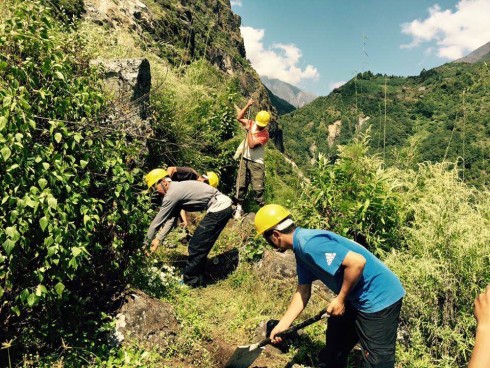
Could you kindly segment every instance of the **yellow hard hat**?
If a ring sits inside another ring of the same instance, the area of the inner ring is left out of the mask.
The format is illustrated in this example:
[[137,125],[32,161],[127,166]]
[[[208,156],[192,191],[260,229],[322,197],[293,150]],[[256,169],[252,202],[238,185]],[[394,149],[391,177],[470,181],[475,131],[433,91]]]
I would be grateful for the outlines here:
[[258,234],[262,234],[268,230],[272,229],[288,217],[290,216],[290,212],[283,207],[279,205],[273,204],[269,204],[259,209],[259,210],[256,214],[254,223]]
[[258,126],[262,127],[266,127],[269,124],[270,120],[271,117],[269,112],[265,111],[261,111],[257,113],[255,120]]
[[167,176],[169,176],[167,171],[163,169],[155,169],[151,171],[145,176],[145,182],[147,183],[148,187],[149,188],[150,188],[156,183]]
[[209,185],[215,188],[217,188],[219,184],[219,178],[217,174],[213,172],[210,171],[206,173],[205,178],[209,180],[208,181]]

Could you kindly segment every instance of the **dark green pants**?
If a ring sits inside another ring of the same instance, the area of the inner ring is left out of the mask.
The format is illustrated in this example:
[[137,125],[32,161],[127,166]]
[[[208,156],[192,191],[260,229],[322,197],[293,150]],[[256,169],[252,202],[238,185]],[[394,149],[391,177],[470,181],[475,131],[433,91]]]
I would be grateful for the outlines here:
[[242,159],[237,178],[237,189],[236,200],[240,205],[244,202],[250,182],[255,195],[254,196],[255,201],[261,206],[264,204],[265,178],[265,169],[264,164],[254,162],[246,159]]

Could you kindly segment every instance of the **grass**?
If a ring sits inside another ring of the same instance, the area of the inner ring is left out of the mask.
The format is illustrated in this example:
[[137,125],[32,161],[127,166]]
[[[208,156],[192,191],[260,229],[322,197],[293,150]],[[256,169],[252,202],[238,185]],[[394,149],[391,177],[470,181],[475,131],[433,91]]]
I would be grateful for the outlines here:
[[[235,271],[222,280],[201,289],[175,288],[163,299],[173,305],[182,327],[182,331],[177,348],[170,354],[174,360],[184,359],[189,356],[201,355],[204,360],[196,366],[212,366],[212,357],[207,350],[218,345],[232,350],[239,345],[253,343],[263,338],[256,334],[268,319],[279,319],[285,311],[296,288],[296,280],[282,280],[277,276],[253,263],[242,260]],[[320,323],[304,330],[310,342],[292,350],[287,354],[273,357],[277,361],[268,367],[282,367],[294,359],[308,360],[312,358],[324,343],[324,326]],[[241,223],[235,223],[228,226],[221,235],[210,256],[214,256],[236,247],[242,252],[249,236],[253,235],[251,226]],[[163,262],[171,263],[185,256],[188,249],[180,244],[177,248],[171,250],[162,248],[157,257]],[[312,316],[325,306],[326,300],[322,298],[320,293],[313,293],[310,303],[301,319]]]
[[413,359],[413,354],[420,356],[421,361],[430,361],[437,366],[451,367],[464,365],[472,347],[475,324],[472,311],[474,298],[490,281],[488,270],[490,263],[490,226],[487,207],[490,199],[489,191],[477,191],[461,181],[458,177],[458,172],[447,164],[420,165],[418,172],[401,174],[408,188],[404,195],[411,220],[404,230],[406,234],[406,247],[390,253],[385,261],[395,273],[399,276],[407,291],[402,316],[411,336],[419,336],[422,340],[407,341],[402,354],[412,351],[409,355]]

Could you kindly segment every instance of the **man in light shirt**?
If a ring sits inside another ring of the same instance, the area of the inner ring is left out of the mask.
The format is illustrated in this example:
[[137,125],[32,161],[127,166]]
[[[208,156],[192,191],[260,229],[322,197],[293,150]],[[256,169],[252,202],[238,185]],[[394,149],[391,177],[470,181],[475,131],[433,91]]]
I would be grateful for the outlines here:
[[235,213],[235,219],[240,218],[243,213],[242,207],[250,182],[255,195],[255,200],[261,207],[264,203],[265,179],[265,168],[264,164],[265,146],[269,139],[269,133],[267,127],[270,121],[270,113],[266,111],[261,111],[256,115],[255,120],[250,120],[245,118],[246,111],[255,103],[251,98],[244,108],[238,111],[237,119],[247,132],[246,138],[241,143],[236,153],[244,155],[240,161],[239,171],[237,178],[237,191],[236,195],[237,207]]

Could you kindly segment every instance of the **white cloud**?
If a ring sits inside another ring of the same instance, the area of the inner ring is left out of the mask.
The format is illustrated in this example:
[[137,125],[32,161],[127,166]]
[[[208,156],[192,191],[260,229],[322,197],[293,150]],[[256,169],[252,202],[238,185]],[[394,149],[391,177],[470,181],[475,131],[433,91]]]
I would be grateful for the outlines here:
[[266,49],[263,43],[263,38],[265,34],[265,30],[242,26],[241,31],[244,41],[247,57],[251,62],[256,71],[262,76],[278,79],[291,84],[296,85],[300,82],[306,79],[317,80],[320,75],[315,66],[307,65],[303,70],[298,64],[302,56],[301,50],[296,46],[292,44],[285,44],[277,43]]
[[490,0],[461,0],[456,6],[455,12],[448,10],[444,10],[437,4],[429,8],[429,16],[423,20],[415,20],[401,25],[402,33],[409,35],[413,37],[412,42],[401,46],[401,48],[413,48],[418,46],[425,42],[436,42],[437,56],[451,60],[459,58],[465,55],[490,41]]
[[231,6],[243,7],[242,6],[242,1],[240,0],[231,0]]
[[339,81],[337,82],[331,83],[329,87],[330,87],[330,90],[333,90],[340,87],[346,83],[346,81]]

